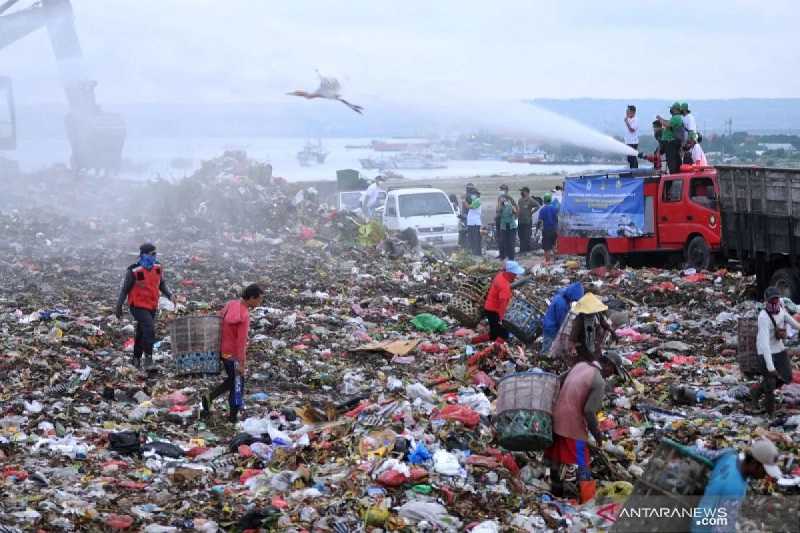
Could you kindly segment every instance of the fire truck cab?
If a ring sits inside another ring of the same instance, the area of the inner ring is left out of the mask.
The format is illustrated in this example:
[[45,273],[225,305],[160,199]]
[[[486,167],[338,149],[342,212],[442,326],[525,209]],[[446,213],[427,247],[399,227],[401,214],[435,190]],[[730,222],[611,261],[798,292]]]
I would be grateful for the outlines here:
[[681,253],[687,265],[700,269],[709,268],[713,257],[721,250],[721,223],[717,174],[715,168],[683,165],[679,174],[666,174],[654,169],[628,169],[567,177],[564,184],[564,195],[559,214],[558,254],[585,255],[587,268],[610,266],[618,261],[627,262],[638,254],[662,253],[676,256]]

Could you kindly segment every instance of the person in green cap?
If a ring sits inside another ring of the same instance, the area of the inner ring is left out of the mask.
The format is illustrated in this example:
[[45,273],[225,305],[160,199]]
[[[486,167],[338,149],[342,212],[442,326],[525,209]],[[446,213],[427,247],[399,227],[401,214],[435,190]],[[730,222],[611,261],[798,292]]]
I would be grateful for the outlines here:
[[667,160],[667,166],[670,174],[676,174],[680,172],[681,158],[681,149],[686,140],[686,132],[681,111],[681,104],[675,101],[670,108],[671,119],[666,119],[658,115],[657,119],[663,125],[663,130],[661,139]]

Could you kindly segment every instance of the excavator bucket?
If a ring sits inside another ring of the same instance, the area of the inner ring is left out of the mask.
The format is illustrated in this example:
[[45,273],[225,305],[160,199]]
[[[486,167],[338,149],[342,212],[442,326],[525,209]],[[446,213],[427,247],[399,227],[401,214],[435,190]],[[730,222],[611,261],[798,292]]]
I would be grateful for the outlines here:
[[126,136],[125,122],[119,114],[98,111],[94,113],[71,113],[67,115],[65,121],[67,134],[72,147],[71,168],[77,173],[93,170],[107,174],[117,174],[120,170],[122,159],[122,152]]

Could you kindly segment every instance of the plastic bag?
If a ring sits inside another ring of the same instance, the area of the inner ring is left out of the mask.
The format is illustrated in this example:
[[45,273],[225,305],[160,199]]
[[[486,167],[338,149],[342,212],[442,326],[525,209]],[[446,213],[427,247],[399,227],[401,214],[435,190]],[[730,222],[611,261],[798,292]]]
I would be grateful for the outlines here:
[[419,442],[414,449],[408,456],[408,461],[412,464],[421,464],[431,460],[432,456],[427,448],[423,442]]
[[434,315],[427,313],[423,313],[416,316],[410,321],[418,330],[430,333],[436,332],[439,333],[447,332],[447,325],[445,321]]
[[126,431],[122,432],[108,434],[109,450],[122,454],[137,454],[141,452],[140,436],[138,432],[132,431]]
[[414,523],[426,521],[442,530],[449,532],[455,532],[460,531],[462,525],[461,521],[457,518],[448,514],[446,508],[439,503],[418,501],[410,501],[397,508],[399,516],[405,518]]
[[414,383],[406,386],[406,393],[409,398],[412,402],[418,398],[428,403],[433,403],[434,399],[434,393],[428,389],[421,383]]
[[491,404],[488,398],[481,392],[475,393],[471,392],[459,395],[459,404],[467,406],[475,410],[479,415],[488,416],[491,414]]
[[461,469],[457,457],[453,454],[445,450],[441,449],[435,452],[433,457],[434,463],[434,470],[438,473],[448,476],[454,476],[458,475]]
[[451,404],[444,407],[435,417],[436,418],[452,421],[458,421],[468,427],[473,428],[478,425],[480,418],[479,414],[468,406]]

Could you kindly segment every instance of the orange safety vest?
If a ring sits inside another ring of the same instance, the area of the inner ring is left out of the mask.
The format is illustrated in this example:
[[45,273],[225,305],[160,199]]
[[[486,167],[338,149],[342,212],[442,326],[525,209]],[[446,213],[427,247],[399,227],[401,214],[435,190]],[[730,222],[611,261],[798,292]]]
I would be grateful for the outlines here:
[[156,264],[150,271],[140,265],[131,270],[134,277],[134,285],[128,294],[127,302],[131,306],[151,310],[157,310],[160,294],[160,287],[162,271],[160,265]]

